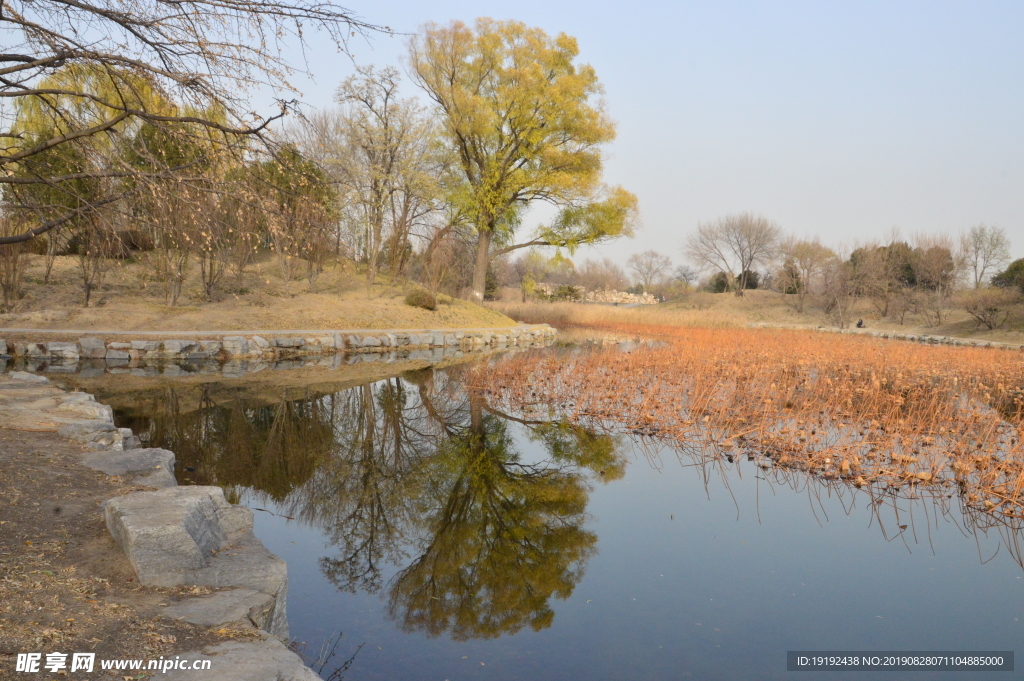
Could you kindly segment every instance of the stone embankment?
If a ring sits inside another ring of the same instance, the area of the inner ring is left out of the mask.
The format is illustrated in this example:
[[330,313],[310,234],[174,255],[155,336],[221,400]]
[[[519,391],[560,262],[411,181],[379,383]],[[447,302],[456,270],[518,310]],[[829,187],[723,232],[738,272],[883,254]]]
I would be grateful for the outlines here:
[[253,514],[247,507],[228,504],[220,487],[178,486],[173,474],[175,454],[163,449],[136,449],[131,430],[115,428],[111,409],[84,393],[67,393],[50,384],[47,378],[17,370],[0,378],[0,418],[7,427],[55,432],[85,443],[91,452],[83,458],[83,464],[108,474],[122,476],[135,484],[151,487],[156,491],[139,491],[108,500],[103,506],[106,526],[129,560],[142,585],[164,587],[191,585],[216,588],[212,595],[189,597],[163,605],[161,615],[201,626],[228,626],[256,629],[253,641],[223,643],[201,651],[179,654],[182,659],[212,659],[211,670],[203,672],[169,671],[162,679],[214,678],[253,681],[288,679],[299,681],[319,681],[319,676],[304,665],[301,659],[281,642],[288,639],[286,603],[288,583],[286,563],[267,550],[252,532]]
[[985,347],[1012,350],[1024,351],[1024,345],[1020,344],[924,334],[910,334],[876,330],[851,328],[845,329],[825,326],[785,325],[762,323],[750,325],[754,328],[810,329],[822,332],[865,336],[884,339],[905,341],[926,344],[935,344],[965,347]]
[[390,362],[402,359],[436,361],[469,353],[531,345],[548,341],[557,334],[549,325],[520,325],[501,329],[352,332],[332,331],[310,332],[306,336],[292,333],[272,334],[227,335],[205,339],[183,339],[109,341],[93,336],[80,338],[75,342],[19,342],[0,339],[0,372],[11,369],[53,373],[78,373],[89,376],[111,373],[131,373],[137,375],[179,375],[193,371],[236,377],[270,368],[283,369],[314,365],[333,367],[346,363],[381,361]]

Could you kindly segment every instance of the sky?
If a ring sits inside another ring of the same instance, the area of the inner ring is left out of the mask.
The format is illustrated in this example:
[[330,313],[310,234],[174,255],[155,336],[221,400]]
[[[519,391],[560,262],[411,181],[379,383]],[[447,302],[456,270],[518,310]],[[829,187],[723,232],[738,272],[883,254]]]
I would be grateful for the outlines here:
[[[366,21],[411,34],[426,22],[472,21],[479,16],[520,20],[554,35],[563,32],[578,38],[581,62],[592,64],[605,88],[605,106],[618,125],[618,138],[606,148],[605,182],[623,186],[639,196],[643,225],[634,239],[581,250],[576,258],[609,257],[623,265],[630,254],[652,248],[682,263],[681,244],[700,222],[743,211],[762,214],[799,237],[818,236],[831,247],[847,247],[888,236],[895,227],[906,238],[925,232],[955,235],[977,223],[1000,226],[1010,238],[1015,259],[1024,253],[1024,2],[700,2],[612,2],[524,1],[501,4],[469,0],[340,2]],[[400,65],[408,37],[380,35],[353,39],[350,59],[321,37],[311,35],[305,56],[313,79],[295,78],[302,100],[313,107],[331,106],[334,89],[359,64]],[[406,78],[405,94],[416,95],[414,84]]]

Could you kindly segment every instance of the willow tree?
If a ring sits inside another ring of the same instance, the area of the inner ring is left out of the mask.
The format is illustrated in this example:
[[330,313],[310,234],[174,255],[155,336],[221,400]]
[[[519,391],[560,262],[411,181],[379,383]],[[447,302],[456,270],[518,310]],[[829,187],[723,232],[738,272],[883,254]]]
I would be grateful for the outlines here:
[[[519,248],[535,246],[577,247],[631,234],[638,206],[636,197],[623,189],[602,187],[602,146],[615,138],[615,127],[598,100],[603,91],[592,66],[575,63],[579,50],[575,39],[562,33],[553,39],[543,31],[518,22],[480,18],[473,29],[456,20],[446,26],[428,24],[411,40],[409,60],[412,75],[437,107],[444,138],[457,159],[459,180],[450,199],[463,210],[476,229],[476,246],[471,295],[476,302],[482,301],[488,264],[495,257]],[[540,226],[532,238],[517,243],[515,237],[522,208],[534,201],[548,202],[561,209],[551,224]]]

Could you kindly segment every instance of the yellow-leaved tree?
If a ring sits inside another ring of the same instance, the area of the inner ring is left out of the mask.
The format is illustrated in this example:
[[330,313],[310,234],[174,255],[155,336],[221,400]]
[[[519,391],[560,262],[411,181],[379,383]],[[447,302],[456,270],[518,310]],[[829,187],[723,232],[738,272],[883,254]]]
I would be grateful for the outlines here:
[[[620,187],[606,187],[601,183],[602,163],[601,146],[615,139],[615,127],[599,99],[603,91],[592,66],[574,63],[579,51],[575,39],[562,33],[553,39],[540,29],[518,22],[480,18],[472,28],[456,20],[446,26],[428,24],[411,40],[409,61],[413,77],[433,101],[441,119],[444,138],[457,159],[457,178],[449,198],[475,227],[477,238],[471,298],[482,301],[488,263],[496,256],[527,246],[555,246],[573,251],[577,247],[631,234],[637,215],[637,197]],[[523,242],[516,242],[515,233],[523,207],[538,200],[560,207],[557,217]]]

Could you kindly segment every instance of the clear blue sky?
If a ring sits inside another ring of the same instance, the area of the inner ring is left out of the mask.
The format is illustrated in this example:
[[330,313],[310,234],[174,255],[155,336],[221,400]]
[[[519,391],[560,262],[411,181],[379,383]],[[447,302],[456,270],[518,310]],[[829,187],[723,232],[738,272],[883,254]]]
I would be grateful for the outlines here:
[[[884,237],[895,226],[907,237],[919,232],[957,232],[979,221],[1004,227],[1012,241],[1014,257],[1024,256],[1024,2],[600,2],[528,1],[513,3],[443,0],[428,3],[397,0],[388,3],[340,2],[368,21],[412,33],[425,21],[472,20],[479,16],[517,19],[555,34],[562,31],[578,38],[582,61],[593,65],[606,89],[606,107],[618,123],[618,138],[608,149],[606,181],[624,186],[640,197],[644,226],[634,240],[580,252],[580,257],[608,255],[621,263],[633,252],[654,248],[681,262],[680,244],[699,222],[739,210],[762,213],[796,235],[818,235],[831,246]],[[306,103],[327,107],[336,86],[352,69],[352,62],[315,36],[307,53],[315,81],[296,80]],[[407,38],[380,36],[351,43],[357,63],[399,64]]]

